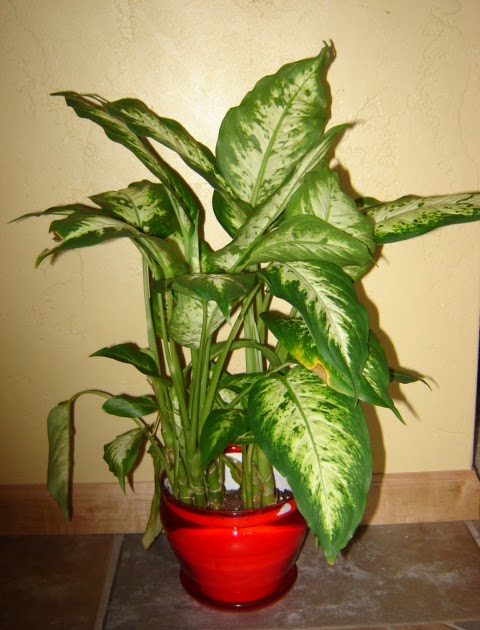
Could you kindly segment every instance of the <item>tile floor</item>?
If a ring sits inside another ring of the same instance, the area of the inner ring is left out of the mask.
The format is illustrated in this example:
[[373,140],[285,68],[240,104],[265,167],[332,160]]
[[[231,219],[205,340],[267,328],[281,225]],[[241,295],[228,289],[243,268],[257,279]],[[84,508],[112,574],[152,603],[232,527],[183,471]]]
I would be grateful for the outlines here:
[[159,538],[149,552],[143,552],[139,535],[111,536],[34,536],[0,537],[0,630],[7,630],[276,630],[289,629],[306,630],[352,628],[360,629],[435,630],[454,628],[468,630],[480,630],[480,521],[466,523],[462,522],[361,527],[354,540],[332,568],[328,566],[309,537],[298,562],[299,576],[292,590],[280,601],[267,608],[243,613],[215,611],[198,604],[179,587],[177,563],[164,538]]

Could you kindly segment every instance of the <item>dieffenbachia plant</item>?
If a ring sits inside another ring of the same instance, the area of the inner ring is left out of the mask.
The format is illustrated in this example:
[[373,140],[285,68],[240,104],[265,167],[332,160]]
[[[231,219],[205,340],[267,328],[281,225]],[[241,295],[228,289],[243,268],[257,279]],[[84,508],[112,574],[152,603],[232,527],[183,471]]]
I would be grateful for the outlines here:
[[[223,499],[225,466],[241,485],[246,508],[276,501],[272,466],[287,478],[302,513],[331,563],[353,535],[364,511],[371,475],[371,449],[361,402],[389,408],[402,419],[387,390],[392,374],[405,383],[410,379],[402,372],[390,370],[381,343],[370,328],[366,310],[357,297],[354,285],[369,271],[379,245],[413,237],[441,226],[480,219],[480,193],[424,198],[409,196],[386,204],[367,197],[356,202],[341,190],[339,179],[329,166],[332,148],[348,125],[326,128],[329,108],[324,78],[334,50],[326,44],[318,56],[283,66],[276,74],[262,78],[237,106],[228,111],[220,127],[215,155],[174,120],[160,117],[140,100],[128,98],[111,102],[97,96],[66,92],[60,93],[79,116],[100,125],[111,140],[127,147],[156,179],[131,183],[127,188],[91,196],[92,205],[71,204],[50,208],[33,216],[54,215],[50,228],[57,244],[38,255],[37,262],[66,250],[92,246],[116,238],[129,238],[142,257],[148,348],[123,343],[101,349],[93,354],[128,363],[145,375],[151,388],[145,396],[112,395],[96,389],[80,393],[54,407],[48,418],[49,454],[48,487],[67,518],[69,514],[72,459],[72,407],[79,394],[92,393],[105,397],[105,412],[132,419],[132,429],[106,444],[104,458],[124,489],[125,479],[145,449],[154,460],[155,492],[143,543],[148,546],[162,529],[158,514],[160,473],[167,474],[174,495],[186,503],[219,509]],[[161,145],[177,154],[212,186],[214,215],[232,240],[216,252],[203,236],[205,211],[186,180],[156,151]],[[237,352],[245,356],[244,373],[229,373],[230,357]],[[224,450],[231,442],[242,445],[242,462],[231,460]],[[272,298],[287,306],[278,312],[272,308]]]

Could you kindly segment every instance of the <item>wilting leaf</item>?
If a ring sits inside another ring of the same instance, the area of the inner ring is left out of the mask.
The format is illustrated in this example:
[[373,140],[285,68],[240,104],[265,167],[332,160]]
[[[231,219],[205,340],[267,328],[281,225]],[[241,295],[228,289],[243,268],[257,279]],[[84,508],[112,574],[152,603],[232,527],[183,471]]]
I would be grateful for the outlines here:
[[134,466],[138,458],[142,446],[146,438],[142,429],[136,428],[118,436],[111,442],[104,446],[104,459],[109,466],[109,470],[118,478],[121,488],[125,493],[125,478]]
[[48,416],[47,425],[49,449],[48,462],[48,473],[47,486],[51,495],[56,501],[66,520],[70,519],[70,491],[72,460],[72,441],[73,437],[72,412],[72,399],[60,403],[51,410]]

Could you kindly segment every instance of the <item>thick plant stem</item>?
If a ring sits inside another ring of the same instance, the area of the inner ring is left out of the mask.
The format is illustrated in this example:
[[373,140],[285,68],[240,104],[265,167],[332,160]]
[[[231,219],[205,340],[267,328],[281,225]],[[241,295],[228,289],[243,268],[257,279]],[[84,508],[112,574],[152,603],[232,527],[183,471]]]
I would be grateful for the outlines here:
[[257,444],[255,444],[254,457],[255,466],[257,471],[259,483],[260,505],[265,506],[276,502],[276,497],[275,480],[272,465],[270,461]]

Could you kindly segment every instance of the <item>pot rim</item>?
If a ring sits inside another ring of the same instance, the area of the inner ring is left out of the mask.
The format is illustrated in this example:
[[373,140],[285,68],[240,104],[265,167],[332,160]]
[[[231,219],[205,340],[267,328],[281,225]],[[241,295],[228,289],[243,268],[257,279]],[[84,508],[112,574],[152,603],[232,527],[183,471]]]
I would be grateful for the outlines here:
[[162,473],[161,480],[161,488],[162,498],[174,512],[185,517],[185,513],[193,520],[202,519],[200,520],[208,519],[212,525],[223,523],[227,518],[231,524],[232,519],[238,527],[252,525],[252,521],[262,520],[268,517],[273,519],[282,518],[299,511],[293,496],[281,500],[269,505],[251,509],[229,510],[225,510],[204,508],[188,505],[173,497],[170,492],[168,485],[168,479],[165,473]]

